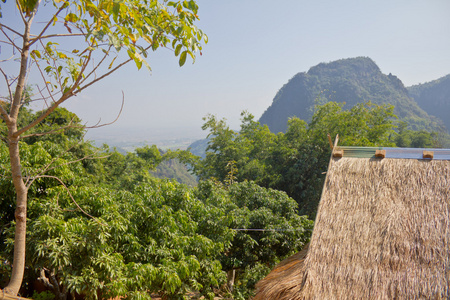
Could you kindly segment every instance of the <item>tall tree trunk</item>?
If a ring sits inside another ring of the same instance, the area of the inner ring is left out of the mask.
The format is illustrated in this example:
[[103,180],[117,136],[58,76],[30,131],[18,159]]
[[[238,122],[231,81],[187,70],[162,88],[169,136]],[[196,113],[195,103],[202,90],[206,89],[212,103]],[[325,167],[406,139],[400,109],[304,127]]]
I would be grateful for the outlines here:
[[19,116],[19,111],[21,107],[23,93],[26,81],[29,53],[29,40],[31,21],[32,17],[25,25],[25,31],[23,37],[23,45],[21,51],[21,59],[20,70],[14,95],[11,104],[9,116],[4,117],[8,130],[8,138],[7,136],[9,150],[12,178],[16,193],[16,207],[15,216],[16,226],[15,230],[14,253],[11,278],[9,284],[4,288],[5,292],[12,295],[16,295],[19,291],[23,279],[25,264],[26,236],[27,200],[27,194],[28,190],[23,180],[20,161],[19,146],[20,134],[17,134],[17,124]]
[[227,285],[230,292],[232,293],[234,289],[234,285],[235,277],[236,270],[234,269],[227,271]]
[[21,169],[20,162],[18,138],[9,138],[9,149],[13,182],[16,192],[16,207],[15,216],[16,226],[15,230],[14,253],[12,272],[10,280],[4,291],[15,296],[19,291],[23,279],[25,264],[26,225],[27,211],[27,188],[24,184]]

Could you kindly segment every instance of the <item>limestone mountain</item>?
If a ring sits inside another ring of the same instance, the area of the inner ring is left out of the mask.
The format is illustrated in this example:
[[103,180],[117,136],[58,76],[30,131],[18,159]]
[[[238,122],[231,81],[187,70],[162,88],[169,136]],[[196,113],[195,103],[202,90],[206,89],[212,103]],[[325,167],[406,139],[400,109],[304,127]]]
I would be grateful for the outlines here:
[[424,110],[429,114],[433,115],[442,119],[446,127],[450,130],[450,74],[441,78],[427,83],[415,85],[407,88],[411,97],[413,97],[420,107]]
[[443,130],[444,126],[442,120],[430,115],[415,102],[399,78],[391,74],[387,75],[383,74],[372,59],[365,57],[343,59],[327,63],[321,63],[311,68],[306,72],[298,73],[285,84],[277,93],[271,105],[263,114],[259,120],[261,124],[267,124],[272,132],[286,132],[288,118],[296,116],[309,122],[316,104],[322,104],[330,101],[345,102],[344,108],[348,109],[358,103],[369,101],[376,104],[391,104],[395,106],[395,113],[399,119],[408,123],[413,130],[425,129],[430,130]]

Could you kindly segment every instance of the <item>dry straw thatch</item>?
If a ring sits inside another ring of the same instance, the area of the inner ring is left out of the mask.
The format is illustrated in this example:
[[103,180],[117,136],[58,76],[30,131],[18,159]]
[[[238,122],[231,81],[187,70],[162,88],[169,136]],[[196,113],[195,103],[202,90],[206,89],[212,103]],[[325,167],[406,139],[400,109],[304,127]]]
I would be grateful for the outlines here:
[[383,159],[343,157],[331,160],[316,220],[315,227],[306,258],[294,261],[288,271],[277,267],[264,279],[258,283],[255,300],[268,299],[284,300],[309,299],[450,299],[450,160]]

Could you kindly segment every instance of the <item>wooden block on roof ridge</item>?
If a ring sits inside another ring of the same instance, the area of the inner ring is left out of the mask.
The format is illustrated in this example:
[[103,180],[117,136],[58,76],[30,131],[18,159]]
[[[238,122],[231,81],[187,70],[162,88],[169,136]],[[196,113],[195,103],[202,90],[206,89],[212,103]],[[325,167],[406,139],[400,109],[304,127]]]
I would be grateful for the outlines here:
[[343,156],[343,150],[337,149],[333,151],[333,157],[338,158],[344,157]]
[[386,156],[386,150],[382,150],[378,149],[375,152],[375,157],[378,158],[385,158]]
[[434,151],[430,151],[424,150],[423,153],[423,158],[426,159],[433,159],[434,155]]

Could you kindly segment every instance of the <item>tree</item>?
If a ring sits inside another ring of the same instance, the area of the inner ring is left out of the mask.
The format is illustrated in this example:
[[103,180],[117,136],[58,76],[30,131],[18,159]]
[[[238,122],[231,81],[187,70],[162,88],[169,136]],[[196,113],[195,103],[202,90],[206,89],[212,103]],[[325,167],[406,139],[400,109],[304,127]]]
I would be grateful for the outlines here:
[[441,138],[438,132],[428,132],[424,130],[416,131],[411,130],[407,129],[408,123],[400,121],[398,125],[398,129],[396,134],[394,135],[392,139],[398,147],[426,148],[443,148],[441,142],[445,141],[445,134]]
[[[227,185],[209,180],[199,182],[195,195],[206,204],[212,204],[217,207],[222,208],[226,215],[230,217],[230,227],[236,231],[230,246],[222,253],[221,258],[222,269],[228,273],[228,286],[232,292],[235,276],[235,272],[238,271],[238,277],[250,269],[260,264],[272,267],[283,258],[299,250],[308,242],[312,232],[313,221],[309,220],[306,216],[298,216],[297,211],[298,204],[284,192],[271,189],[264,188],[251,181],[231,182]],[[210,235],[211,229],[220,225],[216,220],[210,219],[208,229]],[[217,240],[217,237],[207,236],[213,240]],[[227,201],[223,201],[224,197]]]
[[[135,0],[115,1],[109,0],[94,2],[87,0],[56,0],[44,3],[38,0],[11,0],[2,5],[15,5],[21,20],[20,25],[0,23],[0,30],[3,36],[1,42],[10,46],[11,59],[3,62],[0,71],[5,79],[8,95],[3,95],[0,107],[0,115],[7,129],[3,136],[8,146],[12,180],[16,194],[14,258],[11,278],[5,290],[9,294],[17,294],[23,278],[25,263],[25,249],[27,206],[27,195],[31,185],[40,175],[23,175],[20,147],[22,139],[38,136],[30,131],[52,114],[61,104],[116,71],[129,62],[134,62],[139,70],[144,65],[151,68],[145,59],[149,51],[164,47],[172,48],[179,59],[180,67],[184,64],[188,55],[195,59],[195,53],[201,50],[202,41],[207,42],[207,36],[193,24],[197,19],[198,7],[194,0],[180,2],[149,0]],[[38,116],[22,125],[18,121],[24,104],[30,101],[25,92],[28,77],[32,70],[41,75],[42,82],[37,84],[37,95],[32,95],[30,102],[43,98],[47,108]],[[51,12],[49,19],[41,26],[33,22],[43,9]],[[18,73],[10,74],[7,70],[7,64],[14,65],[18,61]],[[126,50],[128,58],[118,54]],[[68,124],[60,129],[72,128],[73,124]]]
[[[79,293],[90,299],[96,298],[98,293],[105,297],[126,296],[130,298],[149,299],[151,293],[158,293],[177,300],[188,291],[200,291],[203,295],[213,297],[212,288],[218,288],[225,278],[219,260],[220,255],[229,247],[233,235],[229,225],[232,219],[226,213],[221,203],[229,200],[224,198],[219,201],[199,201],[190,187],[166,180],[148,178],[145,182],[136,183],[131,192],[109,182],[92,184],[92,179],[99,173],[89,174],[82,161],[73,162],[75,153],[69,153],[57,144],[52,148],[49,140],[31,145],[23,144],[21,149],[24,160],[28,162],[25,172],[43,169],[56,158],[62,167],[51,170],[46,177],[39,178],[29,191],[27,247],[27,277],[32,281],[36,278],[60,299],[65,299],[69,293]],[[0,267],[8,267],[3,262],[10,260],[14,234],[14,223],[10,220],[1,219],[0,225],[4,234],[0,241]],[[0,196],[3,200],[11,193],[11,189],[0,191]],[[6,154],[6,145],[0,144],[0,154]],[[0,169],[6,169],[7,161],[1,160]],[[0,181],[1,186],[11,180],[2,177]],[[135,171],[147,167],[135,165]],[[105,159],[95,161],[106,163]],[[59,184],[57,178],[66,184]]]
[[[69,294],[78,293],[88,298],[121,296],[133,299],[149,299],[152,293],[157,293],[169,299],[181,299],[189,292],[198,292],[211,300],[216,290],[225,284],[225,271],[238,270],[238,281],[245,280],[245,287],[239,283],[236,293],[245,294],[250,293],[256,280],[250,280],[249,272],[264,265],[264,271],[285,256],[301,247],[310,236],[312,222],[296,214],[297,203],[283,192],[262,188],[251,182],[232,182],[227,186],[211,181],[202,181],[196,189],[171,181],[148,177],[136,178],[134,185],[128,184],[123,185],[124,178],[117,176],[101,176],[102,172],[111,173],[110,164],[120,164],[115,155],[93,162],[101,167],[93,168],[81,160],[75,161],[80,153],[65,151],[67,135],[62,137],[21,145],[22,156],[27,163],[23,170],[29,174],[46,168],[56,158],[60,167],[51,170],[31,186],[29,193],[27,247],[27,277],[31,282],[36,279],[54,293],[57,299],[65,299]],[[148,165],[136,156],[122,156],[129,173],[146,174],[151,163],[161,159],[153,146],[138,150],[139,156],[149,159]],[[10,262],[14,233],[14,221],[1,219],[3,236],[0,241],[0,260]],[[0,185],[7,188],[0,190],[2,200],[11,195],[10,179],[5,176],[0,178]],[[6,145],[0,143],[0,169],[7,170],[8,166]],[[239,231],[234,229],[255,229],[255,227],[266,231]],[[0,277],[6,270],[0,270]],[[58,179],[66,184],[60,185]],[[2,268],[9,266],[1,263]]]
[[289,119],[287,133],[272,134],[266,125],[262,125],[253,120],[253,116],[244,112],[240,131],[236,132],[230,129],[224,120],[218,120],[213,115],[207,118],[203,128],[210,130],[210,139],[204,159],[194,163],[194,171],[202,178],[215,178],[222,182],[226,180],[230,166],[235,167],[234,176],[239,183],[246,180],[253,181],[260,186],[284,191],[299,203],[299,213],[314,217],[320,196],[331,150],[326,136],[340,134],[340,145],[379,146],[391,146],[395,145],[389,138],[394,134],[393,107],[389,105],[375,105],[370,102],[356,105],[348,110],[342,109],[343,105],[335,102],[329,102],[323,105],[316,106],[312,121],[308,124],[304,121],[297,118]]

